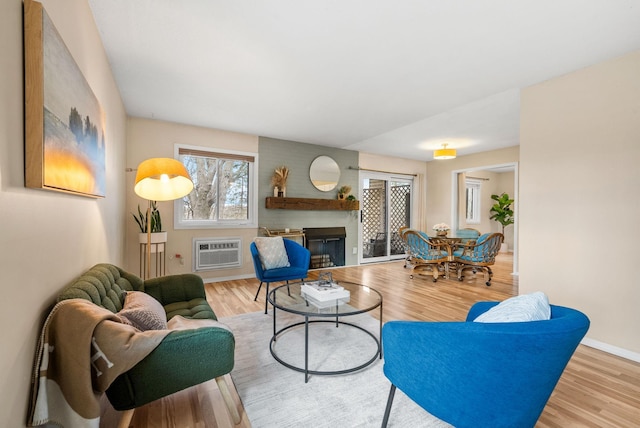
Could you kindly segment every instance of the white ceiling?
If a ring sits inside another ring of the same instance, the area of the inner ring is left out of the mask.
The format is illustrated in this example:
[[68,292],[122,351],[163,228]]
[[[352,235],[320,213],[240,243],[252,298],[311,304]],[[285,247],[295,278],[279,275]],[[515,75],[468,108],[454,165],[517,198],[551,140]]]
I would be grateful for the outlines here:
[[432,151],[446,141],[462,155],[519,144],[519,89],[640,48],[640,2],[636,0],[258,0],[89,0],[128,114],[207,127],[427,161],[432,159]]

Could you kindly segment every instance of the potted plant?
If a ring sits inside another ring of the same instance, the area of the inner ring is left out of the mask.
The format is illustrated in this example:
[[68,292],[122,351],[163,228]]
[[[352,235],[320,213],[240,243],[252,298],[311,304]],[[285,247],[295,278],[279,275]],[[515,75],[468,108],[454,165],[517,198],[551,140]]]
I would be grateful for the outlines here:
[[345,199],[348,196],[351,191],[351,186],[347,185],[342,185],[338,190],[338,199],[343,200],[341,199]]
[[[507,193],[503,193],[499,195],[494,194],[490,196],[496,203],[491,207],[490,212],[491,213],[490,219],[497,221],[501,226],[503,236],[506,227],[514,223],[514,212],[511,207],[514,201]],[[507,244],[504,242],[501,251],[507,251]]]
[[[167,232],[162,231],[162,227],[160,211],[158,210],[156,201],[152,201],[151,206],[151,224],[151,244],[165,243],[167,240]],[[147,213],[141,211],[139,204],[138,207],[138,215],[132,213],[133,216],[140,229],[139,238],[139,243],[147,243]],[[154,248],[152,246],[152,252],[154,252]],[[163,251],[162,247],[159,251]]]

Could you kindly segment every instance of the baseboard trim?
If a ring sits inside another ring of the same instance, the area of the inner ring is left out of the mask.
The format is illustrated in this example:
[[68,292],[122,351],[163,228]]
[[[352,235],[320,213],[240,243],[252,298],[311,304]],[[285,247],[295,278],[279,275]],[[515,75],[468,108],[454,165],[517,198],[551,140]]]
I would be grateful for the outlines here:
[[640,353],[638,353],[622,348],[592,339],[584,338],[581,342],[581,344],[609,353],[613,355],[621,357],[636,362],[640,363]]
[[203,282],[206,283],[211,283],[236,280],[243,279],[245,279],[256,278],[255,274],[243,274],[245,275],[240,275],[224,277],[204,278],[203,277]]

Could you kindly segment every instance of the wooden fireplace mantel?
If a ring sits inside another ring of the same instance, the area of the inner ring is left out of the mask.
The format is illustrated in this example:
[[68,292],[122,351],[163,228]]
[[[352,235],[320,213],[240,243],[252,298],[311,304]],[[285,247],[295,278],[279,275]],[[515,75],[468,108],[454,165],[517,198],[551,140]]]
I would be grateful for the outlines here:
[[355,210],[359,210],[359,201],[355,200],[322,199],[308,198],[276,197],[266,197],[265,208],[270,209],[307,210],[344,210],[348,211]]

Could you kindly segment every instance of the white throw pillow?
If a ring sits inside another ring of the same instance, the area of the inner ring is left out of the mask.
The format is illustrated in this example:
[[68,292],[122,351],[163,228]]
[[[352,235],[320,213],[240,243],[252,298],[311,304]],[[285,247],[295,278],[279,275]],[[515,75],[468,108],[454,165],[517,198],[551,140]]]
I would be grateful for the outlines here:
[[477,317],[474,322],[496,323],[499,322],[523,322],[530,321],[549,320],[551,315],[551,310],[547,296],[542,292],[535,292],[530,294],[522,295],[510,298],[500,303]]
[[284,267],[289,267],[290,265],[284,242],[282,237],[256,237],[254,240],[256,246],[264,269],[266,270]]

